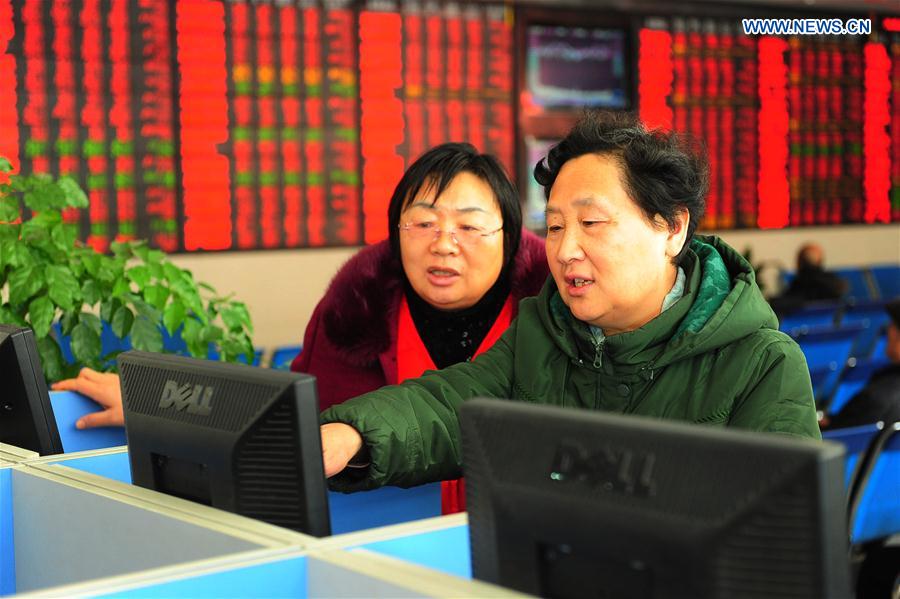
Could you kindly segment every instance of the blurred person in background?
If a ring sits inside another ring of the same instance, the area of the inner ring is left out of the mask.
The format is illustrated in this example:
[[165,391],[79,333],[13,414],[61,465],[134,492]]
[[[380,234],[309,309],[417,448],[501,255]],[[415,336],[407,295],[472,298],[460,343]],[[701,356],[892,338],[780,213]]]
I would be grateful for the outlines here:
[[890,363],[872,374],[865,387],[852,397],[838,413],[821,422],[823,428],[832,429],[850,427],[882,421],[886,423],[900,421],[900,298],[896,298],[887,304],[885,308],[890,317],[887,332],[887,342],[885,354]]

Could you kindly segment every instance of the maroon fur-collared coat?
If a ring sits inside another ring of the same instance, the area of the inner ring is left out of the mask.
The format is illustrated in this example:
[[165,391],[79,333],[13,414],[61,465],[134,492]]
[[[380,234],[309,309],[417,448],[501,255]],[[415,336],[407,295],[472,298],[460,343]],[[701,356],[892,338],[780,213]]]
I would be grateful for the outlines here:
[[[388,242],[384,241],[361,249],[340,269],[313,313],[305,332],[302,352],[292,361],[291,370],[316,375],[321,410],[356,396],[397,382],[397,335],[399,306],[403,290],[402,267],[392,256]],[[548,275],[548,268],[543,239],[523,229],[521,242],[511,272],[511,292],[517,312],[519,299],[538,294]]]

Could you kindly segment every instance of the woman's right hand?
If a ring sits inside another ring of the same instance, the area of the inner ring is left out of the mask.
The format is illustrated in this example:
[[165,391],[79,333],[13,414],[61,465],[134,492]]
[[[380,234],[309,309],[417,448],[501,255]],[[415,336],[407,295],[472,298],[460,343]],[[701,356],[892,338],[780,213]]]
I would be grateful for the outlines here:
[[363,441],[362,437],[358,431],[350,425],[336,422],[321,425],[320,430],[324,469],[326,477],[331,477],[343,471],[362,447]]
[[76,422],[76,428],[81,429],[108,426],[124,426],[124,420],[119,375],[98,372],[89,368],[83,368],[76,378],[62,380],[55,383],[50,387],[54,390],[78,392],[88,397],[103,407],[102,411],[86,414]]

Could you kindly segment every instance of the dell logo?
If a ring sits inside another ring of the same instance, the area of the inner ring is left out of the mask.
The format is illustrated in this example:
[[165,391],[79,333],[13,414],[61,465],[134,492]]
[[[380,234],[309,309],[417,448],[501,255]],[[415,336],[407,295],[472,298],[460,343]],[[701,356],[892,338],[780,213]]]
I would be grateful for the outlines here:
[[187,413],[203,416],[207,416],[212,412],[211,399],[214,389],[210,387],[189,384],[181,385],[175,381],[169,379],[165,384],[159,404],[160,409],[174,408],[178,412],[186,409]]
[[597,451],[589,451],[579,446],[567,442],[559,446],[554,457],[549,476],[552,481],[587,484],[607,491],[642,497],[655,495],[656,486],[652,476],[656,459],[653,453],[638,453],[628,449],[612,447],[608,445]]

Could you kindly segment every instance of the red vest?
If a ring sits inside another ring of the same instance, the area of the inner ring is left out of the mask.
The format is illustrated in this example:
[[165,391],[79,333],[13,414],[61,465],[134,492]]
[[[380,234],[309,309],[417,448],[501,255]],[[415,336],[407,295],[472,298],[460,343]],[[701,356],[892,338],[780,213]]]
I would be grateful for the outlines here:
[[[397,366],[398,382],[421,376],[427,370],[435,370],[436,368],[415,326],[405,297],[401,297],[401,301],[398,318],[397,347]],[[465,511],[465,492],[464,481],[461,479],[442,482],[442,514],[448,514]],[[506,301],[500,313],[475,353],[473,357],[479,355],[491,347],[507,329],[512,321],[514,303],[511,296]]]

